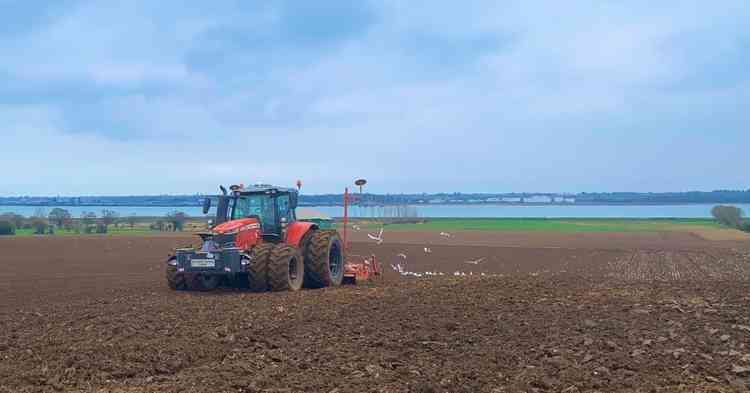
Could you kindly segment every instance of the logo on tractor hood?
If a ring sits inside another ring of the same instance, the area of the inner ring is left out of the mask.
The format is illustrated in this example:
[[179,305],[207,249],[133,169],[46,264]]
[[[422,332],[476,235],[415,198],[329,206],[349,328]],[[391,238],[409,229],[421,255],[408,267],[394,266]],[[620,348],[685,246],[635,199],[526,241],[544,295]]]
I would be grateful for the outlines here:
[[245,218],[243,219],[233,220],[221,224],[213,228],[213,231],[217,234],[229,234],[236,233],[241,231],[255,229],[259,229],[260,225],[256,218]]

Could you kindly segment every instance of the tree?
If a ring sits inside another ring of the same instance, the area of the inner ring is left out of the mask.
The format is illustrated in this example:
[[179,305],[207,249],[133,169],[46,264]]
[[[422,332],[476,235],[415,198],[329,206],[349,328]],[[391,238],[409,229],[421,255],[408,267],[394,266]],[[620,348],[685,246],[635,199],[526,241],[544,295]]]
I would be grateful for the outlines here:
[[171,225],[173,231],[182,231],[184,227],[184,224],[188,217],[186,213],[179,211],[174,211],[166,215],[167,220]]
[[135,215],[131,215],[126,218],[126,221],[131,229],[133,229],[137,219]]
[[72,218],[70,212],[64,209],[60,208],[55,208],[49,213],[48,218],[51,223],[61,229],[64,226],[69,226]]
[[97,217],[95,213],[91,212],[82,212],[81,215],[81,222],[83,226],[83,229],[84,233],[92,233],[93,231],[95,222]]
[[23,228],[24,222],[24,216],[13,213],[5,213],[1,215],[0,216],[0,220],[5,221],[12,223],[15,228],[18,229]]
[[11,221],[1,220],[0,221],[0,236],[7,235],[15,235],[15,226]]
[[31,220],[31,226],[34,230],[34,234],[38,234],[41,235],[46,234],[49,224],[48,217],[45,210],[41,208],[37,208]]
[[112,210],[103,209],[102,212],[101,221],[104,226],[107,227],[113,223],[114,223],[117,218],[120,217],[118,213]]
[[31,226],[34,230],[34,234],[42,235],[47,233],[47,229],[49,225],[47,221],[44,219],[38,217],[35,217],[31,218]]
[[719,205],[714,207],[711,212],[714,218],[722,224],[732,228],[738,229],[742,229],[744,225],[743,212],[741,209],[734,206],[723,205]]

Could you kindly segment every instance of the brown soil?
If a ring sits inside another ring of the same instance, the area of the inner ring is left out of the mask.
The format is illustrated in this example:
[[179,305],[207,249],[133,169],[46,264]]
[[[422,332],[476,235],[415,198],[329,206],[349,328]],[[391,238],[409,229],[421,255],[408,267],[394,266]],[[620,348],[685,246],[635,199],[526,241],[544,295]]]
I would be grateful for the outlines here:
[[[386,233],[383,245],[360,241],[352,244],[352,252],[377,255],[386,266],[405,260],[409,271],[448,273],[444,277],[403,278],[389,268],[383,280],[352,287],[284,293],[259,294],[227,289],[211,293],[170,292],[164,281],[164,260],[170,248],[191,243],[190,237],[64,237],[0,239],[0,392],[74,391],[97,392],[554,392],[747,391],[750,380],[750,252],[740,244],[719,244],[697,239],[633,238],[626,235],[604,239],[577,235],[542,238],[516,234],[463,234],[446,240],[435,233]],[[472,276],[453,277],[455,270]],[[484,257],[479,265],[464,263]]]

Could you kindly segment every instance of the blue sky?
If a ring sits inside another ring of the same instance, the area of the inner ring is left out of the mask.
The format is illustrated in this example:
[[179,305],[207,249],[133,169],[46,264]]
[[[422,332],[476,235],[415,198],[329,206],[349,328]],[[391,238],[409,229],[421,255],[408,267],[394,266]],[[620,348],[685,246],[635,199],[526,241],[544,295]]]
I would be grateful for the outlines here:
[[337,192],[357,177],[369,178],[371,192],[668,191],[750,188],[750,28],[750,4],[746,1],[568,1],[318,1],[224,1],[187,3],[179,1],[0,1],[0,165],[3,169],[0,195],[148,194],[213,192],[218,184],[265,182],[290,185],[302,178],[307,193]]

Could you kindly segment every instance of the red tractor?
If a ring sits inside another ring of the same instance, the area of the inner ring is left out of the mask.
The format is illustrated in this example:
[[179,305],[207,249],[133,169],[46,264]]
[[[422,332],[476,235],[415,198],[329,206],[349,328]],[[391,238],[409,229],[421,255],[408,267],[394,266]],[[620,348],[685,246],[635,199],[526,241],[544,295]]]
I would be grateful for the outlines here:
[[[296,214],[298,190],[265,185],[258,185],[252,187],[232,186],[229,193],[223,186],[218,199],[216,216],[209,231],[197,234],[202,238],[201,248],[180,248],[168,259],[166,274],[169,287],[176,290],[213,290],[225,281],[257,291],[296,291],[303,287],[316,288],[340,285],[344,282],[353,283],[358,279],[367,279],[380,273],[379,265],[373,256],[369,258],[353,257],[347,262],[345,242],[336,230],[321,228],[318,223],[298,220]],[[211,197],[204,201],[203,211],[206,215],[211,207]],[[348,205],[348,191],[345,195],[345,213]]]

